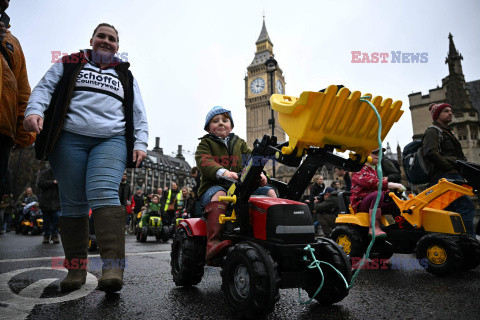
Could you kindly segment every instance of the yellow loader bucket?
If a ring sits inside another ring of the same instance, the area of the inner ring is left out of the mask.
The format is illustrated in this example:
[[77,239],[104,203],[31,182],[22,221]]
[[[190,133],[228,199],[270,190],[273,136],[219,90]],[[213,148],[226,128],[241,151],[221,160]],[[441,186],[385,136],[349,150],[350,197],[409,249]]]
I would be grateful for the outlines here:
[[[349,150],[360,155],[360,162],[365,162],[371,151],[378,148],[378,142],[377,138],[378,124],[376,115],[368,104],[359,100],[362,95],[359,91],[350,92],[348,88],[338,89],[336,85],[331,85],[323,92],[304,91],[299,98],[277,94],[273,94],[270,99],[272,108],[278,112],[278,121],[289,137],[289,146],[282,149],[283,154],[290,154],[297,148],[297,156],[301,156],[304,149],[310,146],[323,147],[327,145],[338,146],[337,151],[342,152]],[[382,128],[381,139],[384,139],[394,123],[398,121],[403,113],[401,100],[393,102],[390,98],[384,99],[380,96],[376,96],[370,100],[380,114],[382,122]]]

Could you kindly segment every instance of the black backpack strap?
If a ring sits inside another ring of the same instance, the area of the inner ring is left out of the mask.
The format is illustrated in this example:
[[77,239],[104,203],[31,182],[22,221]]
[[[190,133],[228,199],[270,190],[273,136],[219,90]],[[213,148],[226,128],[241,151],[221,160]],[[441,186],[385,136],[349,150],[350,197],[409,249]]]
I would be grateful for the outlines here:
[[0,43],[0,49],[1,53],[5,59],[10,69],[13,70],[10,59],[7,52],[5,47]]

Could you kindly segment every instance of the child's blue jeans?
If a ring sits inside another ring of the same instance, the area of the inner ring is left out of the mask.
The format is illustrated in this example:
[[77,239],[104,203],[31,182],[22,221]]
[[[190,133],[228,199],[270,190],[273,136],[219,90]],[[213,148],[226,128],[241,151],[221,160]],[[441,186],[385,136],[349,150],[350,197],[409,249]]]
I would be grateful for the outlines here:
[[59,186],[60,199],[62,211],[62,216],[73,217],[87,216],[90,208],[94,210],[106,206],[120,206],[118,192],[119,186],[127,161],[126,136],[116,136],[109,138],[98,138],[85,136],[65,131],[61,131],[54,148],[48,156],[51,166]]

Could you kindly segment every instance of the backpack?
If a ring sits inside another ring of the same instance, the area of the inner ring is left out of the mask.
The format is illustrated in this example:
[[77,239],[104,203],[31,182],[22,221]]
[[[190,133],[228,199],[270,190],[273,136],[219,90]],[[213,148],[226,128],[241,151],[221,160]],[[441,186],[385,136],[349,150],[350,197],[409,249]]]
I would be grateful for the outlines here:
[[[418,184],[424,184],[429,182],[431,177],[429,173],[429,166],[428,162],[424,158],[424,154],[422,144],[422,140],[415,140],[405,146],[402,155],[402,161],[405,171],[407,179],[409,182],[415,185]],[[428,128],[436,128],[439,132],[439,143],[441,143],[443,138],[442,131],[441,129],[435,126],[431,126]]]

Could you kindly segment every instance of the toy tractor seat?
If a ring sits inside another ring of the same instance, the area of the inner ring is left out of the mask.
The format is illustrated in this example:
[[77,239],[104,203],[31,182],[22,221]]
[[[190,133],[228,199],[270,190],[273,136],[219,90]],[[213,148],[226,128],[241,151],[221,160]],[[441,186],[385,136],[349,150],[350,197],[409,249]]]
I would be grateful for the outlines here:
[[[351,92],[348,88],[344,87],[339,90],[336,85],[331,85],[323,92],[304,91],[299,98],[278,94],[273,94],[270,99],[272,108],[277,111],[280,124],[289,137],[289,146],[281,149],[283,154],[292,154],[296,148],[297,157],[303,156],[303,151],[311,146],[324,147],[328,145],[336,147],[337,151],[342,152],[349,150],[355,152],[361,163],[365,162],[371,151],[378,148],[377,132],[379,127],[376,115],[367,103],[359,100],[363,95],[358,91]],[[403,113],[401,101],[392,102],[391,98],[383,99],[380,95],[373,98],[368,98],[376,108],[381,118],[382,124],[381,138],[384,139],[394,123],[398,121]]]
[[460,175],[465,178],[468,182],[469,185],[473,188],[473,192],[476,194],[480,193],[480,165],[470,162],[460,160],[456,160],[456,164],[459,170]]

